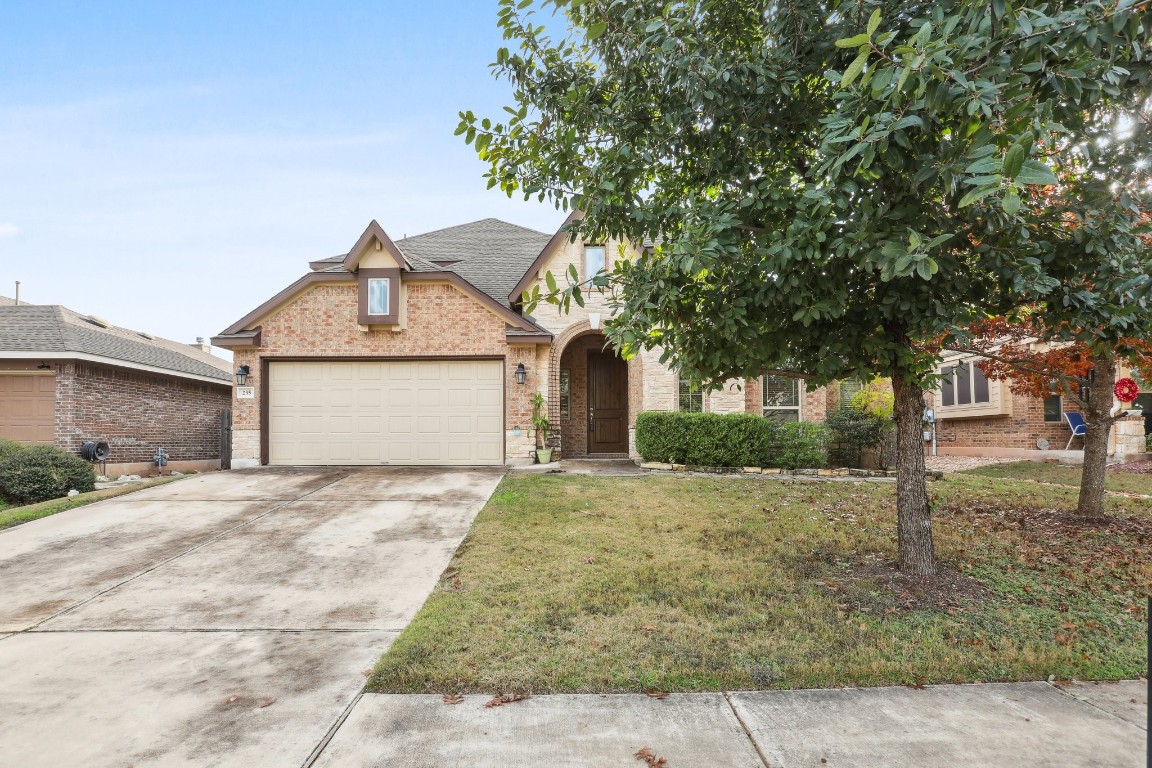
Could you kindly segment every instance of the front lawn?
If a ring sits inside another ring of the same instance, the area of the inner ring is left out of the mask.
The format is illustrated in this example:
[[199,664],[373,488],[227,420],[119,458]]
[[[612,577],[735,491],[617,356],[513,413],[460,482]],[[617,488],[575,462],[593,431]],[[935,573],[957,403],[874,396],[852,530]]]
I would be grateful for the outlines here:
[[167,477],[84,493],[70,497],[65,497],[23,506],[8,506],[0,499],[0,530],[89,504],[180,479],[179,477]]
[[1146,500],[1110,497],[1108,525],[1083,525],[1066,516],[1075,506],[1075,490],[960,475],[930,485],[936,501],[937,546],[952,571],[923,593],[894,579],[894,488],[892,484],[791,482],[760,479],[651,476],[632,478],[509,475],[485,507],[430,599],[378,664],[367,689],[380,692],[538,692],[687,691],[1079,678],[1129,678],[1145,673],[1145,598],[1152,583],[1152,510]]
[[[965,473],[984,477],[1029,480],[1039,482],[1079,487],[1082,469],[1081,465],[1075,465],[1022,461],[1017,462],[989,465],[964,471]],[[1148,495],[1152,495],[1152,474],[1141,474],[1110,469],[1106,472],[1106,488],[1111,491]]]

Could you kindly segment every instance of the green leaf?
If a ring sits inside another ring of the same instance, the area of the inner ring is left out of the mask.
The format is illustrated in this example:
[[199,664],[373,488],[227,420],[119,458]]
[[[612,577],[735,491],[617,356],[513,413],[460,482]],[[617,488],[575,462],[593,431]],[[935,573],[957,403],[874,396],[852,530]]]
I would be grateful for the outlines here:
[[1008,215],[1013,216],[1018,212],[1021,206],[1021,199],[1015,190],[1010,190],[1002,199],[1001,204],[1002,208]]
[[607,29],[607,24],[603,22],[595,22],[588,27],[586,34],[586,39],[589,41],[594,41],[603,35]]
[[870,34],[860,34],[852,37],[840,39],[835,42],[836,47],[843,48],[853,48],[870,42]]
[[995,192],[999,189],[999,185],[976,188],[970,191],[959,201],[958,208],[964,208],[974,203]]
[[867,34],[869,37],[875,33],[879,26],[882,18],[880,9],[876,8],[870,16],[867,26]]
[[557,281],[550,270],[545,275],[545,279],[547,287],[550,293],[556,293],[558,289]]
[[1009,149],[1005,156],[1002,168],[1002,175],[1011,180],[1015,179],[1023,167],[1025,156],[1025,151],[1023,147],[1019,145],[1013,145]]
[[840,84],[841,88],[846,88],[859,76],[867,62],[870,53],[866,51],[859,54],[850,64],[843,74]]
[[1024,162],[1020,171],[1015,179],[1016,183],[1027,185],[1055,185],[1059,183],[1058,179],[1049,167],[1041,161],[1035,159],[1031,159]]

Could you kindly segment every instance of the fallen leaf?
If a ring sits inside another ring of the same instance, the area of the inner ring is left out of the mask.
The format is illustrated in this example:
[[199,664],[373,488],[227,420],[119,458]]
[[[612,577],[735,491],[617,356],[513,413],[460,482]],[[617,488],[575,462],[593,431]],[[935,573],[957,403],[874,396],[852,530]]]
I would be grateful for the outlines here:
[[275,702],[275,698],[268,698],[263,701],[259,704],[259,708],[266,708],[271,705]]
[[460,695],[454,694],[444,694],[442,698],[443,702],[450,705],[453,705],[461,703],[464,701],[464,697]]
[[652,690],[654,691],[644,691],[645,695],[651,698],[656,699],[663,699],[668,695],[667,692]]
[[511,693],[509,694],[500,694],[495,696],[485,704],[485,708],[490,708],[499,707],[509,703],[525,700],[531,697],[531,693]]
[[668,764],[667,760],[658,756],[652,751],[650,747],[645,746],[633,755],[637,760],[645,762],[649,766],[656,768],[667,768]]

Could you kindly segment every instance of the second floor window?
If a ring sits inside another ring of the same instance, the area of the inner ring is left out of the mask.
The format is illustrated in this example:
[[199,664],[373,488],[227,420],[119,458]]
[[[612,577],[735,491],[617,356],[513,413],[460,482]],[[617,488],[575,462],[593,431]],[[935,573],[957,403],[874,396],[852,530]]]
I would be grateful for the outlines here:
[[368,281],[368,315],[389,315],[389,303],[390,281],[388,278],[370,278]]
[[605,248],[602,246],[586,246],[584,250],[585,264],[585,279],[589,279],[601,272],[605,271]]

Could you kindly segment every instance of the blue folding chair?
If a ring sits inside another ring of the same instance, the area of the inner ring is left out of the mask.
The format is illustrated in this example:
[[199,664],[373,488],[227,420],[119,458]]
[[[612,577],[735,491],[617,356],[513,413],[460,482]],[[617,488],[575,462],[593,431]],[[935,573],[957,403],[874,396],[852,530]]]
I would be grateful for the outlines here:
[[1086,424],[1083,417],[1080,413],[1067,412],[1063,414],[1072,432],[1070,438],[1066,446],[1065,450],[1069,450],[1073,440],[1077,437],[1083,438],[1086,433]]

